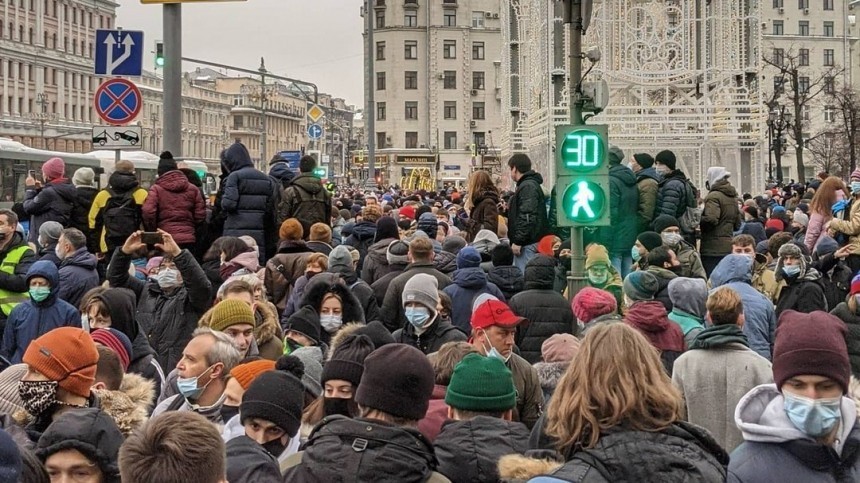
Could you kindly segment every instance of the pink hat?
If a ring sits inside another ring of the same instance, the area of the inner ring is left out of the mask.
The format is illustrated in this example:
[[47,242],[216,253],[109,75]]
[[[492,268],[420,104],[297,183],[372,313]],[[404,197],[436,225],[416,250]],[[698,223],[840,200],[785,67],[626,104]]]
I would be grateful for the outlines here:
[[60,157],[54,157],[45,162],[42,167],[42,173],[45,180],[50,180],[64,178],[65,176],[65,163]]
[[544,362],[550,363],[555,362],[569,362],[574,358],[580,347],[580,341],[574,335],[563,333],[558,333],[545,340],[541,347],[542,358]]
[[860,179],[860,168],[857,168],[851,173],[850,178],[851,179]]
[[147,272],[148,272],[154,268],[158,267],[160,266],[162,261],[163,261],[163,257],[157,256],[158,257],[153,257],[148,260],[146,265],[145,268]]
[[574,297],[571,303],[572,310],[577,319],[584,323],[588,323],[600,316],[615,313],[617,309],[617,303],[614,296],[610,293],[606,291],[592,287],[585,287],[578,292]]

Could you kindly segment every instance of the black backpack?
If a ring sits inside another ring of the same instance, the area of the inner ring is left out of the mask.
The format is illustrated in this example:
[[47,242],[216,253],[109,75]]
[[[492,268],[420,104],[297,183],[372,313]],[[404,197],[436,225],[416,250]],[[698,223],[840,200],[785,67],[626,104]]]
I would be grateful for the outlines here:
[[105,232],[105,238],[123,243],[132,234],[139,229],[142,219],[141,209],[134,199],[134,189],[121,194],[117,194],[109,189],[110,197],[106,203],[103,216]]

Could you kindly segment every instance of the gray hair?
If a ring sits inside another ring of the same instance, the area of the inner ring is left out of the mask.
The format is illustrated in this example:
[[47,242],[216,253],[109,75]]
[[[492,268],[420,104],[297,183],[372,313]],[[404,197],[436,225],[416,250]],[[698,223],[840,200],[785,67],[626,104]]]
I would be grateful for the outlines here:
[[238,364],[242,357],[232,338],[222,332],[214,331],[208,327],[198,327],[192,334],[193,339],[199,336],[208,335],[216,340],[205,357],[208,366],[218,363],[223,363],[222,380],[227,380],[232,369]]
[[76,250],[86,246],[87,240],[86,236],[78,229],[74,228],[66,228],[61,233],[61,237],[64,237],[73,247]]

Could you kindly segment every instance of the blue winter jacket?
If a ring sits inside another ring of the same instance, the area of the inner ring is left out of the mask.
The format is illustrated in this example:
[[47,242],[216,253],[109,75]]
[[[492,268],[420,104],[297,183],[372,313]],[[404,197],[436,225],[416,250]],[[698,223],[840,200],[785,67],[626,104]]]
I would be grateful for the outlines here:
[[752,269],[753,260],[744,255],[730,254],[723,258],[711,274],[710,282],[712,288],[711,293],[723,286],[729,287],[736,291],[742,300],[745,323],[743,329],[749,343],[750,348],[763,357],[771,360],[776,324],[776,317],[773,304],[770,300],[751,285]]
[[96,256],[88,252],[85,246],[66,256],[59,266],[59,288],[58,297],[76,308],[87,291],[99,285],[99,277],[97,271],[97,261]]
[[58,297],[60,287],[58,270],[52,261],[41,260],[34,263],[27,272],[27,285],[33,277],[42,277],[48,280],[51,290],[49,297],[41,302],[36,302],[31,299],[16,306],[9,315],[5,329],[0,352],[13,364],[21,363],[23,355],[31,341],[56,328],[66,326],[81,327],[81,317],[76,308]]
[[452,311],[451,316],[453,325],[468,334],[472,331],[470,323],[473,301],[480,294],[487,293],[496,297],[501,301],[505,301],[504,295],[496,285],[487,281],[487,274],[479,267],[457,269],[453,274],[453,283],[442,290],[452,299]]

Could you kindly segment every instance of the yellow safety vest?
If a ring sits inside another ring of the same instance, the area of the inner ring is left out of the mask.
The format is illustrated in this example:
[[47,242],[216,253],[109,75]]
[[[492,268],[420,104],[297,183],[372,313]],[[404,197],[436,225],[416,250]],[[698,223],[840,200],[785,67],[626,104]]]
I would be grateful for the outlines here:
[[[27,292],[15,292],[3,289],[0,289],[0,309],[7,317],[14,307],[28,299]],[[30,250],[29,246],[24,245],[16,248],[8,252],[6,256],[0,264],[0,272],[8,274],[14,274],[15,269],[18,264],[25,253]]]

